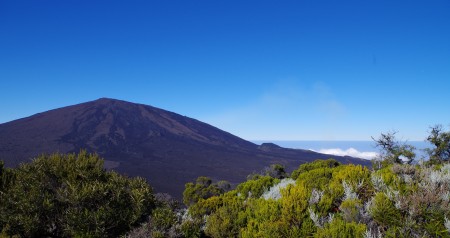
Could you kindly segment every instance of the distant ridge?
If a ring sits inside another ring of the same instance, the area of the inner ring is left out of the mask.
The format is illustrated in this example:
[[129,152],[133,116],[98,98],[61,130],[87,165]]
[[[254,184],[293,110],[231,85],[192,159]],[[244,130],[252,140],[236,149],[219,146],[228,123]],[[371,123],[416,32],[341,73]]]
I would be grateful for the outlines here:
[[259,146],[212,126],[194,119],[151,106],[106,98],[101,98],[97,100],[47,111],[24,118],[0,124],[0,159],[4,160],[7,166],[15,166],[43,153],[66,152],[77,152],[82,149],[97,153],[106,159],[106,166],[128,175],[145,177],[158,192],[167,192],[179,198],[186,182],[192,181],[199,176],[208,176],[216,180],[227,180],[233,183],[241,182],[249,173],[261,171],[264,167],[274,163],[284,164],[290,172],[302,163],[322,158],[323,159],[332,157],[344,163],[352,163],[368,165],[370,161],[349,157],[343,157],[321,154],[307,150],[286,149],[271,143],[266,143]]

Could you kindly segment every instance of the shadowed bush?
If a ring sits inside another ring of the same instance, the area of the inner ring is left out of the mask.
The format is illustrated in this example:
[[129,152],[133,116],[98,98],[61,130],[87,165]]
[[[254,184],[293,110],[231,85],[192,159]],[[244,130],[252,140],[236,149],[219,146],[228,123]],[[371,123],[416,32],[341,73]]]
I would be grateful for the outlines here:
[[10,170],[14,178],[1,192],[0,216],[3,232],[9,235],[19,235],[23,237],[42,237],[46,236],[59,237],[72,237],[79,236],[102,237],[118,236],[125,233],[132,227],[139,224],[151,211],[154,206],[154,201],[152,189],[143,178],[127,178],[114,172],[109,172],[103,169],[103,161],[96,154],[88,154],[83,151],[78,154],[71,154],[65,155],[61,154],[45,155],[39,157],[30,163],[22,164],[16,169]]

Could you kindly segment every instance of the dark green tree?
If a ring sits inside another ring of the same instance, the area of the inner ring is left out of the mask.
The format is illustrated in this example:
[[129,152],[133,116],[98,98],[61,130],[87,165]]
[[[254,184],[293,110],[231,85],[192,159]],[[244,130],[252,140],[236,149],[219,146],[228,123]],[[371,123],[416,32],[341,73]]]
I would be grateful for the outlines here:
[[404,143],[398,141],[395,136],[396,132],[389,132],[387,133],[382,133],[378,139],[372,138],[375,142],[377,147],[381,149],[381,157],[382,161],[388,164],[397,163],[399,164],[404,163],[410,164],[414,159],[416,155],[414,152],[415,148],[414,146]]
[[431,129],[430,134],[427,138],[427,141],[433,145],[433,148],[427,149],[427,151],[430,157],[430,162],[435,163],[437,163],[448,162],[450,158],[450,132],[448,131],[443,131],[443,129],[441,125],[437,125],[430,128]]
[[154,199],[151,187],[141,178],[128,178],[120,175],[115,172],[106,171],[103,167],[103,160],[96,155],[83,151],[78,154],[64,154],[42,155],[30,163],[22,164],[17,168],[13,170],[14,178],[0,195],[0,220],[1,228],[7,235],[18,235],[22,237],[103,237],[120,236],[147,217],[154,206]]
[[201,199],[206,199],[213,196],[217,196],[227,191],[231,187],[228,186],[226,181],[221,181],[218,183],[212,183],[211,179],[207,177],[202,176],[198,177],[195,183],[188,183],[185,185],[185,189],[183,193],[183,203],[188,206],[192,205],[196,203]]
[[277,164],[273,164],[266,168],[265,169],[264,174],[268,176],[270,176],[274,178],[281,179],[285,178],[288,176],[283,165]]

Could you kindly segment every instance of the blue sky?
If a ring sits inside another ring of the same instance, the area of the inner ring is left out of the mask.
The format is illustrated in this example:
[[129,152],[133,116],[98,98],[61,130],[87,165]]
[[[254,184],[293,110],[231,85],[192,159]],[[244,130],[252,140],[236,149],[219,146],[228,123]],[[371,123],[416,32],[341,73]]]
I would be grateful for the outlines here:
[[429,126],[439,123],[447,126],[450,122],[450,0],[424,1],[261,1],[49,1],[0,1],[0,123],[31,115],[38,112],[104,97],[114,98],[156,106],[201,120],[249,140],[367,140],[389,130],[398,130],[402,138],[413,140],[424,140]]

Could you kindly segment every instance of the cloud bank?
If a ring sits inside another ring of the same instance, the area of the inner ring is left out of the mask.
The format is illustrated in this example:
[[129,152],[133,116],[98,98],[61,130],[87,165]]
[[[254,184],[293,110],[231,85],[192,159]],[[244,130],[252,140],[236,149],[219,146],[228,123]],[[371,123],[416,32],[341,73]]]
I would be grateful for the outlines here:
[[329,149],[322,149],[316,152],[327,154],[341,156],[350,156],[365,159],[371,160],[378,156],[378,153],[374,152],[361,152],[353,148],[350,148],[346,150],[343,150],[339,148],[333,148]]

